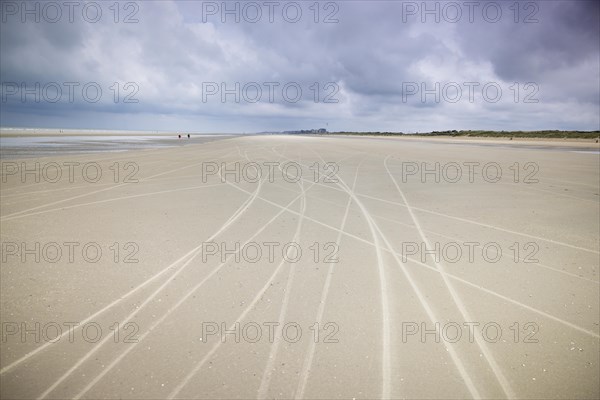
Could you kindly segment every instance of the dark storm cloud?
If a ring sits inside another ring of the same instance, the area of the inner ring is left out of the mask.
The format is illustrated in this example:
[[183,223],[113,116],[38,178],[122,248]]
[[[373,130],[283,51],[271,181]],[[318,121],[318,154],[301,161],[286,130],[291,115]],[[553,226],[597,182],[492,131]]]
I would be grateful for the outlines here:
[[498,24],[489,24],[483,29],[476,25],[460,31],[460,42],[469,56],[482,59],[488,59],[494,64],[494,69],[500,78],[510,80],[529,79],[546,71],[572,66],[590,58],[598,58],[599,32],[599,2],[586,0],[566,2],[552,1],[537,2],[539,9],[529,8],[522,11],[520,17],[524,19],[531,13],[536,11],[533,17],[538,22],[524,23],[514,23],[512,14]]
[[[94,103],[80,97],[69,103],[64,96],[57,103],[22,101],[19,94],[2,97],[2,126],[37,124],[54,111],[47,123],[107,128],[112,120],[117,130],[123,124],[140,129],[183,129],[227,131],[242,131],[320,127],[328,122],[330,129],[418,131],[437,129],[525,129],[548,128],[599,129],[599,7],[594,1],[552,1],[519,3],[517,15],[512,2],[478,2],[470,20],[464,2],[428,2],[426,8],[440,11],[437,15],[423,13],[423,2],[358,1],[319,3],[319,23],[314,22],[313,2],[301,2],[302,18],[293,23],[282,17],[281,9],[290,2],[280,2],[271,24],[263,7],[260,21],[235,23],[231,14],[223,24],[221,14],[203,14],[207,6],[221,7],[222,2],[137,2],[138,10],[121,1],[118,24],[109,3],[102,3],[102,18],[92,24],[76,12],[73,23],[64,18],[56,23],[21,21],[20,16],[3,14],[0,43],[2,56],[0,62],[4,96],[8,83],[78,82],[82,86],[92,81],[103,89],[101,98]],[[263,95],[256,103],[228,95],[222,103],[220,94],[203,97],[207,83],[230,88],[251,83],[262,87]],[[411,94],[406,85],[411,82],[430,90],[438,83],[441,89],[451,81],[463,87],[462,99],[455,103],[429,95],[421,102],[421,93]],[[298,102],[286,101],[280,90],[287,82],[301,86],[303,96]],[[502,98],[497,102],[486,101],[480,87],[490,81],[502,89]],[[135,103],[123,103],[123,97],[135,90],[123,87],[127,82],[136,84]],[[482,10],[502,8],[502,17],[494,23]],[[270,102],[264,82],[276,82],[275,98]],[[464,82],[479,83],[471,103]],[[462,18],[451,22],[453,3],[462,8]],[[138,23],[123,23],[123,19],[133,11]],[[323,103],[322,97],[333,92],[336,103]],[[523,103],[523,96],[533,94],[538,103]],[[338,23],[323,23],[323,19],[332,12]],[[511,86],[517,81],[519,89],[517,102]],[[115,83],[119,90],[119,102],[113,101]],[[314,102],[315,83],[322,98]],[[325,90],[326,84],[335,84],[335,90]],[[527,16],[538,22],[524,23]],[[525,89],[527,82],[537,85]],[[248,5],[238,2],[240,10]]]

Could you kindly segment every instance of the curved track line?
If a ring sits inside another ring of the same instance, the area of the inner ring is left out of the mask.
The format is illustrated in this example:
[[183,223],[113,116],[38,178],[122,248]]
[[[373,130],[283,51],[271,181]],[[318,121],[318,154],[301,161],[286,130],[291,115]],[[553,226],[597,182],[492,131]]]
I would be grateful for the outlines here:
[[[481,226],[488,228],[522,236],[567,247],[596,254],[600,254],[598,250],[585,248],[554,240],[536,236],[525,233],[514,231],[500,227],[479,222],[438,212],[417,207],[411,207],[415,210],[434,215],[456,220],[463,222]],[[405,207],[403,203],[396,202],[375,197],[363,194],[356,194],[358,196],[391,204],[399,205]]]
[[[554,272],[566,275],[570,277],[586,281],[600,285],[600,281],[588,278],[566,271],[538,262],[526,262],[526,264],[538,266]],[[372,212],[371,215],[377,219],[386,221],[410,228],[415,228],[414,224],[409,224]],[[446,235],[442,233],[429,229],[424,229],[422,231],[452,240],[458,241],[463,240],[460,238]],[[340,208],[345,206],[333,201],[317,196],[311,196],[320,202]],[[499,255],[503,258],[511,259],[511,257],[504,254]],[[518,257],[517,259],[521,262],[525,262],[525,258]],[[473,245],[473,247],[481,247],[481,245]],[[285,190],[291,190],[284,187],[281,188]]]
[[[417,207],[411,207],[414,209],[422,212],[440,216],[451,219],[454,219],[463,222],[477,225],[492,229],[526,237],[559,245],[596,254],[600,254],[600,251],[581,247],[551,239],[528,234],[522,232],[514,231],[504,228],[467,219],[437,212],[432,210],[425,209]],[[398,205],[405,207],[403,203],[396,202],[360,193],[356,193],[357,196],[383,202],[386,203]],[[325,185],[319,182],[317,184],[323,187],[342,192],[343,190],[329,185]]]
[[[476,335],[475,340],[491,368],[501,386],[504,393],[508,398],[515,398],[516,396],[510,384],[485,343]],[[434,260],[436,267],[442,277],[443,281],[455,304],[459,310],[465,321],[474,321],[459,295],[454,288],[451,282],[449,282],[443,264]],[[424,233],[416,216],[413,212],[411,207],[406,197],[388,167],[387,162],[390,156],[388,155],[383,162],[388,174],[401,197],[420,236],[428,248],[432,248],[431,244]]]
[[[295,395],[295,399],[303,399],[314,357],[316,343],[313,341],[309,341],[309,348],[307,352],[308,354],[303,364]],[[329,290],[333,276],[335,262],[330,262],[325,282],[321,292],[321,297],[315,320],[319,327],[320,326],[323,318]],[[352,201],[352,197],[349,196],[340,228],[340,231],[344,230]],[[352,187],[352,191],[354,191],[359,171],[362,161],[357,167]],[[336,245],[339,249],[340,242],[341,244],[342,233],[339,231],[336,240]]]
[[[452,346],[446,347],[466,386],[473,398],[479,398],[481,397],[477,389],[465,368],[460,358]],[[403,263],[399,263],[400,266],[411,287],[415,293],[432,322],[439,321],[431,308],[424,295],[412,277]],[[391,250],[390,243],[379,227],[375,222],[368,211],[356,196],[354,193],[350,192],[347,186],[343,181],[342,178],[339,178],[345,188],[353,197],[362,210],[370,225],[375,228],[377,233],[383,240],[388,248]],[[401,261],[394,255],[395,260],[398,262]]]
[[[16,189],[22,189],[34,186],[41,186],[45,184],[53,184],[50,182],[43,181],[25,185],[12,186],[8,188],[4,188],[4,190],[12,191]],[[109,161],[120,162],[132,161],[126,158],[121,159],[112,157],[108,158],[104,158],[94,159],[93,162],[97,163]],[[5,162],[11,162],[24,163],[28,161],[36,160],[40,160],[40,158],[35,158],[31,159],[22,159],[8,160]],[[15,196],[31,194],[36,192],[17,193],[5,195],[0,196],[0,198],[11,196]],[[65,166],[63,161],[63,165],[58,165],[61,172],[69,169],[69,166]],[[5,174],[0,172],[0,178],[4,179],[8,179],[9,174],[5,176]],[[149,156],[152,154],[138,154],[137,157],[141,157]],[[48,162],[54,162],[59,163],[59,161],[54,161],[48,160]],[[94,153],[87,153],[86,156],[92,155]],[[79,163],[85,163],[83,160]],[[60,190],[58,189],[51,189],[54,190]],[[5,184],[8,182],[2,182]],[[152,162],[157,163],[158,161]]]
[[[116,365],[140,342],[149,334],[173,312],[182,304],[199,288],[219,270],[223,266],[224,266],[231,257],[239,252],[243,246],[240,246],[240,250],[230,256],[227,257],[226,260],[217,267],[190,291],[172,307],[168,309],[166,313],[158,320],[143,334],[138,338],[138,342],[129,347],[118,357],[114,360],[81,391],[75,396],[75,399],[79,399],[87,392],[98,382]],[[297,197],[292,201],[274,217],[254,234],[251,238],[246,241],[244,245],[248,243],[261,232],[292,204],[299,198]],[[258,188],[257,188],[251,201],[247,201],[248,205],[254,200],[264,180],[261,180]],[[199,252],[193,255],[178,272],[187,266]],[[216,234],[208,240],[209,241],[216,236]],[[196,248],[197,250],[201,245]],[[171,278],[175,276],[174,274]]]
[[[424,295],[408,271],[405,265],[398,257],[397,253],[391,251],[392,255],[402,270],[412,288],[430,319],[434,323],[440,321],[429,305]],[[454,348],[453,344],[448,344],[446,347],[466,386],[473,398],[482,398],[465,368]],[[378,226],[377,229],[386,244],[388,250],[392,249],[391,244],[387,238],[379,228]],[[433,270],[437,271],[435,268],[431,267]]]
[[[596,254],[600,254],[600,251],[581,247],[547,238],[541,237],[500,227],[475,221],[430,210],[417,207],[411,207],[415,210],[451,219],[458,220],[462,222],[483,226],[490,229],[497,230],[534,239],[551,243],[571,248]],[[360,193],[356,193],[357,196],[383,202],[398,205],[405,207],[403,203],[396,202]],[[330,186],[319,183],[318,184],[333,190],[342,191],[343,190]]]
[[[102,314],[144,287],[169,270],[187,258],[201,247],[201,245],[194,248],[162,270],[114,301],[85,319],[81,321],[79,325],[74,328],[73,332],[77,330],[81,326],[92,320]],[[32,351],[0,370],[0,376],[33,356],[42,351],[59,340],[48,342]],[[252,197],[253,193],[249,192],[247,193],[251,196],[243,202],[241,206],[237,209],[217,232],[211,236],[212,239],[229,226],[246,209]],[[65,331],[56,339],[60,339],[69,333],[69,331]],[[210,241],[211,239],[206,240]]]
[[[172,275],[148,297],[144,301],[140,306],[139,306],[120,323],[115,331],[118,332],[121,327],[149,303],[157,295],[161,292],[164,287],[169,283],[201,252],[202,243],[192,250],[193,254],[187,262],[182,266]],[[49,394],[100,348],[105,343],[110,339],[110,336],[106,336],[81,358],[64,374],[53,384],[40,395],[38,399],[43,399]],[[210,241],[222,232],[240,217],[248,208],[256,198],[263,182],[261,180],[253,195],[243,206],[238,209],[234,215],[214,234],[208,239],[205,241]]]
[[[382,246],[380,245],[379,238],[375,230],[374,223],[363,204],[348,187],[337,173],[333,173],[340,181],[335,183],[344,190],[353,200],[359,207],[369,227],[369,229],[374,240],[378,269],[381,292],[380,297],[382,316],[382,378],[381,399],[389,399],[391,394],[391,350],[391,328],[389,300],[389,291],[385,275],[385,266],[382,254]],[[311,149],[321,160],[325,163],[322,157],[315,151]]]
[[218,186],[223,186],[220,184],[210,184],[208,185],[204,185],[160,191],[155,192],[143,193],[135,195],[125,196],[101,200],[85,203],[81,203],[69,206],[45,210],[38,212],[31,213],[20,217],[29,217],[35,215],[77,208],[92,205],[105,203],[141,197],[151,196],[161,194],[200,189]]
[[[172,399],[176,397],[179,392],[186,386],[193,377],[218,348],[221,342],[217,342],[213,347],[194,367],[175,388],[168,397],[168,399]],[[248,240],[248,243],[255,236],[257,235],[285,211],[291,211],[287,208],[290,206],[296,201],[303,196],[305,191],[296,197],[285,207],[280,211],[256,233],[253,237]],[[247,314],[255,303],[259,300],[263,293],[270,285],[270,281],[269,281],[259,293],[255,297],[250,305],[235,322],[241,321]],[[275,276],[277,271],[272,274],[270,280],[272,280]],[[312,186],[312,184],[305,190],[309,190]]]
[[[275,338],[270,347],[269,355],[262,376],[258,392],[257,398],[260,399],[266,398],[272,376],[273,366],[277,356],[281,338],[280,340],[279,334],[287,313],[287,308],[295,274],[295,269],[296,263],[292,263],[290,266],[282,303],[278,319],[279,324],[276,328]],[[299,239],[302,221],[306,212],[306,197],[304,187],[304,182],[301,180],[297,182],[303,194],[301,209],[301,214],[295,235],[292,241],[298,241]],[[280,166],[279,169],[283,172]]]
[[[198,249],[194,248],[161,271],[157,274],[151,277],[136,287],[98,311],[81,321],[71,332],[75,331],[84,325],[110,309],[142,288],[184,260]],[[0,375],[5,373],[16,367],[27,360],[48,347],[57,342],[69,333],[69,331],[65,331],[59,336],[58,336],[56,341],[48,342],[32,351],[0,370]]]
[[[480,398],[481,396],[478,391],[462,362],[452,345],[446,347],[463,380],[469,391],[474,398]],[[339,179],[341,183],[338,183],[338,186],[342,187],[347,193],[353,197],[363,212],[364,215],[369,223],[370,229],[374,226],[381,237],[385,242],[390,251],[394,251],[390,243],[364,206],[356,197],[339,175],[335,174]],[[399,263],[400,266],[403,272],[431,320],[434,323],[439,320],[429,305],[423,294],[418,286],[414,281],[403,263]],[[389,391],[387,396],[382,395],[382,399],[389,397]],[[315,152],[324,163],[324,161],[321,156],[315,151]],[[397,262],[400,261],[394,253],[394,257]],[[378,236],[373,235],[375,239]]]
[[[581,276],[575,274],[567,271],[561,270],[551,266],[537,262],[527,262],[524,258],[518,257],[517,258],[518,261],[523,262],[530,265],[536,265],[554,272],[560,273],[568,276],[600,285],[600,281],[598,281]],[[383,220],[403,226],[410,228],[415,228],[414,225],[409,224],[374,213],[372,213],[373,216],[381,220]],[[437,236],[443,237],[452,240],[457,241],[461,241],[462,239],[455,237],[446,235],[439,232],[428,229],[423,229],[424,232],[428,232]],[[503,258],[512,259],[511,257],[505,254],[499,254]],[[482,247],[481,243],[472,246],[475,247]]]
[[[89,192],[68,198],[52,202],[42,205],[34,207],[2,216],[0,216],[0,221],[6,221],[29,216],[28,212],[36,210],[50,206],[62,203],[84,197],[94,194],[106,191],[111,190],[124,186],[134,184],[132,183],[122,183],[110,187]],[[188,165],[171,170],[156,174],[150,176],[146,178],[140,179],[139,182],[145,181],[153,178],[181,170],[193,167],[201,164],[205,162],[205,161],[197,163]],[[216,160],[225,156],[214,158],[212,161]],[[35,214],[39,214],[43,212],[39,212]]]
[[[551,315],[543,311],[537,309],[488,289],[482,287],[452,274],[448,273],[451,278],[458,280],[477,289],[483,290],[488,293],[534,312],[545,317],[552,319],[565,325],[594,337],[600,338],[598,334],[585,328],[579,326]],[[305,219],[316,224],[340,233],[340,229],[333,226],[308,216],[305,216]],[[342,234],[368,245],[375,246],[375,243],[348,232],[343,231]],[[410,257],[407,257],[407,260],[421,266],[437,272],[435,268]],[[257,195],[258,199],[279,208],[284,207],[279,204]],[[402,254],[386,248],[383,249],[393,255],[402,256]],[[244,189],[233,185],[237,189],[247,194],[250,193]],[[366,195],[356,194],[357,197],[371,197]],[[298,216],[297,212],[290,210],[289,212]],[[401,203],[386,201],[384,202],[389,202],[395,204],[402,205]],[[328,187],[326,184],[322,186]],[[308,182],[313,183],[313,182],[306,180]]]
[[[56,192],[79,189],[94,187],[114,185],[116,182],[111,182],[109,183],[90,183],[82,185],[76,186],[70,186],[53,189],[39,190],[22,193],[16,193],[5,195],[0,195],[0,199],[17,197],[28,196],[35,194],[39,194]],[[146,179],[140,181],[139,183],[147,182],[152,183],[159,182],[167,179],[170,181],[184,179],[197,178],[197,175],[179,175],[176,177],[166,177]],[[155,163],[164,162],[162,161],[158,161]],[[144,166],[148,165],[148,163],[145,163]]]
[[48,213],[81,207],[91,205],[98,204],[120,200],[133,198],[147,196],[157,194],[167,193],[201,188],[218,186],[223,184],[208,184],[184,188],[173,189],[161,191],[147,193],[143,193],[135,195],[125,196],[107,199],[84,203],[80,203],[68,206],[44,210],[23,215],[13,218],[5,218],[8,220],[25,217]]
[[[241,251],[242,248],[259,234],[286,210],[281,210],[248,239],[236,252],[228,256],[225,261],[216,267],[178,301],[175,305],[171,307],[157,320],[149,327],[147,331],[138,338],[138,341],[130,346],[114,360],[81,391],[73,399],[79,399],[94,386],[137,345],[144,339],[159,325],[169,316],[175,311],[191,296],[224,266],[230,258]],[[260,291],[253,301],[253,304],[259,300],[264,291]],[[292,205],[300,196],[298,196],[288,203],[288,207]],[[279,266],[272,275],[271,280],[275,277],[279,269]],[[270,284],[270,280],[265,286],[265,290]],[[208,353],[213,354],[215,349]]]

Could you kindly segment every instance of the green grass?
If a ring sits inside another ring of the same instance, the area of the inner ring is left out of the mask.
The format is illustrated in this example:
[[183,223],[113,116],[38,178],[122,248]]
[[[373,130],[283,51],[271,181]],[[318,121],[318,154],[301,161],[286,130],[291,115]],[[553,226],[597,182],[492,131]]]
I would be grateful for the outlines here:
[[400,136],[404,135],[430,137],[437,136],[468,137],[518,138],[557,138],[598,139],[600,136],[600,131],[565,131],[555,130],[533,131],[497,131],[475,130],[461,131],[449,130],[447,131],[435,131],[427,133],[405,134],[401,132],[329,132],[324,135],[348,135],[371,136]]

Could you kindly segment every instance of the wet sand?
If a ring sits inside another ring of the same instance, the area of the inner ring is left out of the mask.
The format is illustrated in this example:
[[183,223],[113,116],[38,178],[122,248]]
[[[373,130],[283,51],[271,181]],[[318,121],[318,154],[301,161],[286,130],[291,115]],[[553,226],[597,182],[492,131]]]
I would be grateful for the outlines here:
[[21,158],[34,158],[54,156],[128,151],[175,147],[180,147],[193,144],[200,144],[212,141],[227,139],[238,135],[209,135],[193,134],[188,139],[187,134],[182,134],[179,138],[177,133],[151,135],[147,134],[137,134],[133,132],[126,132],[122,134],[107,134],[76,131],[67,134],[63,133],[57,134],[40,134],[36,131],[35,133],[9,134],[0,135],[0,159],[7,160]]
[[0,273],[2,338],[0,357],[0,396],[4,398],[430,398],[599,398],[599,316],[600,160],[595,143],[571,150],[559,143],[515,146],[429,140],[264,135],[234,138],[185,146],[99,154],[65,154],[42,158],[3,159],[0,207],[2,258]]

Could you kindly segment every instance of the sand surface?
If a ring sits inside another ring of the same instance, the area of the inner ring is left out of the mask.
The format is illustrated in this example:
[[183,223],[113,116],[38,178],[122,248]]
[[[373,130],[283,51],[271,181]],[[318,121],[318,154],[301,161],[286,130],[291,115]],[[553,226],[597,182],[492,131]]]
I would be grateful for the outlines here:
[[599,398],[599,299],[600,159],[596,143],[583,148],[547,145],[527,146],[399,139],[271,136],[237,137],[180,147],[125,152],[2,160],[0,215],[2,241],[0,397],[9,399],[118,398],[144,399],[173,398],[239,399],[257,398]]

